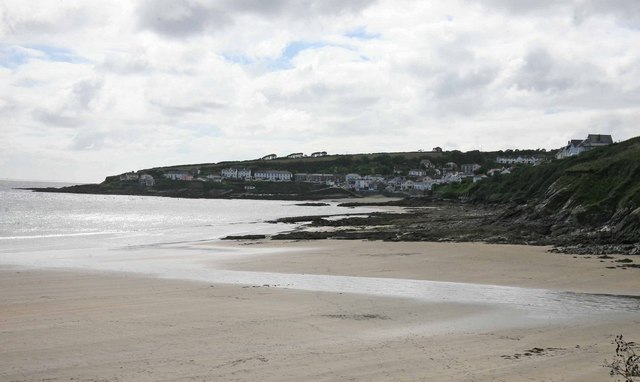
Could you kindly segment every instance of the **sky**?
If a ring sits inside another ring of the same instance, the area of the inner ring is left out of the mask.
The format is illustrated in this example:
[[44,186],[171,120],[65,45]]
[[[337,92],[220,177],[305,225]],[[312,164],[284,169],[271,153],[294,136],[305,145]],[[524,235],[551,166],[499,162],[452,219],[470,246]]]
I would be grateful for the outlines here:
[[446,150],[554,149],[590,133],[611,134],[616,142],[640,135],[640,0],[477,0],[473,1],[339,0],[65,0],[54,1],[4,0],[0,4],[0,178],[84,182],[100,182],[108,175],[157,166],[259,158],[268,154],[324,151],[335,154],[428,150],[438,145]]

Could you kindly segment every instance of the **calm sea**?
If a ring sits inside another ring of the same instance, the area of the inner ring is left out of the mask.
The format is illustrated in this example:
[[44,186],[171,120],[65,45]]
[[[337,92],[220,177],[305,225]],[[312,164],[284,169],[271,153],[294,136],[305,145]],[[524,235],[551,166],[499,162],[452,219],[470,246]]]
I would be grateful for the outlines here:
[[[184,199],[138,196],[69,194],[59,193],[38,193],[16,188],[58,186],[58,184],[8,181],[0,181],[0,264],[17,262],[22,264],[25,256],[20,257],[19,253],[38,252],[44,253],[52,250],[107,249],[115,254],[118,250],[157,246],[171,243],[213,240],[229,235],[264,233],[268,234],[293,229],[291,225],[266,223],[281,217],[308,215],[339,214],[354,211],[336,206],[339,202],[331,202],[329,206],[316,207],[296,206],[296,202],[280,201],[240,200]],[[361,209],[357,211],[367,212],[371,209]]]
[[274,201],[181,199],[152,197],[41,193],[14,189],[18,187],[43,187],[51,184],[0,181],[0,266],[76,269],[88,271],[124,272],[168,278],[218,283],[261,285],[313,291],[349,293],[416,299],[425,301],[481,304],[500,308],[482,319],[470,316],[467,323],[455,322],[456,328],[507,326],[536,323],[545,324],[550,319],[630,312],[637,313],[640,308],[638,299],[610,296],[601,296],[499,286],[382,278],[235,271],[226,268],[225,261],[231,258],[266,255],[287,250],[285,242],[281,248],[267,249],[249,245],[232,247],[217,240],[223,236],[240,234],[273,233],[296,228],[290,225],[266,223],[279,217],[325,214],[366,213],[375,210],[363,208],[347,210],[337,206],[338,202],[322,207],[295,206],[295,202]]
[[[270,232],[274,231],[274,225],[260,223],[282,217],[306,215],[338,214],[352,211],[337,206],[337,201],[325,207],[296,206],[297,202],[250,200],[183,199],[139,196],[71,194],[55,193],[39,193],[15,189],[22,187],[45,187],[53,184],[6,181],[0,181],[0,238],[29,238],[34,240],[42,237],[113,234],[124,236],[148,233],[153,235],[182,230],[189,236],[198,235],[208,239],[219,238],[227,235],[260,232],[264,229]],[[283,230],[281,225],[277,230]]]

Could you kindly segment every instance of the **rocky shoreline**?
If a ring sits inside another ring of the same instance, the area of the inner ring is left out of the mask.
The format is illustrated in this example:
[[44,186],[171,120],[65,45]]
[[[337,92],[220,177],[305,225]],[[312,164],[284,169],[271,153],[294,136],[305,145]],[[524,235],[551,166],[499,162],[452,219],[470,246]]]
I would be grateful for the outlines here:
[[[282,223],[299,224],[298,228],[289,232],[270,236],[270,240],[316,240],[327,239],[350,240],[376,240],[396,242],[405,241],[452,242],[478,242],[502,244],[518,244],[542,246],[553,246],[553,252],[582,255],[605,256],[609,254],[640,255],[640,243],[626,240],[616,241],[615,237],[604,233],[596,228],[583,227],[546,219],[525,219],[519,211],[523,208],[514,206],[466,203],[422,198],[412,198],[395,201],[375,203],[344,203],[339,205],[344,207],[371,206],[391,206],[406,207],[400,212],[378,212],[365,215],[355,214],[292,217],[279,219],[271,223]],[[626,267],[638,267],[631,261],[619,265]],[[225,239],[256,239],[250,237],[234,236]]]

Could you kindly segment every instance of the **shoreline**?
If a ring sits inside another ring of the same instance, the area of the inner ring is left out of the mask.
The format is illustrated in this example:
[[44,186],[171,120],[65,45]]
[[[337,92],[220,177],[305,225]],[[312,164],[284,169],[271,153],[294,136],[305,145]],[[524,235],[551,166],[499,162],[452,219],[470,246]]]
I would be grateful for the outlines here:
[[[565,292],[603,294],[626,296],[640,296],[640,280],[636,269],[609,268],[623,255],[618,255],[606,260],[595,257],[575,256],[551,252],[549,246],[535,246],[465,242],[391,242],[347,240],[273,241],[268,240],[250,240],[226,241],[214,244],[219,247],[262,249],[268,251],[263,255],[259,254],[246,258],[229,258],[215,265],[230,270],[294,273],[343,276],[392,278],[467,283],[552,290]],[[287,248],[286,252],[278,252],[277,248]],[[204,241],[203,246],[210,245]]]
[[[348,380],[364,381],[413,380],[489,381],[495,378],[512,381],[559,379],[567,381],[605,380],[609,371],[600,364],[614,354],[613,337],[619,333],[632,340],[640,338],[639,314],[598,315],[566,321],[542,317],[522,323],[510,308],[493,305],[424,301],[403,298],[278,288],[268,285],[218,284],[131,274],[57,270],[31,270],[0,268],[0,339],[4,344],[0,359],[0,379],[28,381],[47,379],[175,380],[310,381]],[[596,283],[591,280],[599,270],[597,263],[546,252],[536,247],[449,243],[390,243],[326,241],[287,243],[287,250],[247,256],[236,256],[214,261],[216,267],[233,270],[267,271],[276,269],[304,274],[348,274],[366,279],[381,276],[407,278],[421,274],[424,280],[438,274],[443,281],[494,281],[493,283],[523,287],[547,286],[556,275],[572,276],[556,284],[561,290],[622,292],[639,289],[638,279],[620,270],[613,270]],[[246,243],[201,242],[197,246],[246,247]],[[282,241],[248,245],[271,250]],[[475,269],[473,280],[465,276],[465,269]],[[204,268],[215,266],[203,259]],[[550,269],[555,273],[542,277]]]
[[[570,381],[606,379],[609,371],[601,366],[603,359],[613,356],[612,340],[618,333],[633,341],[640,338],[640,316],[624,297],[583,294],[638,295],[640,286],[635,269],[606,268],[621,256],[605,259],[567,256],[548,252],[548,247],[470,243],[398,242],[347,240],[295,241],[235,241],[205,240],[201,233],[182,231],[181,240],[156,240],[140,246],[123,241],[98,244],[89,238],[79,247],[48,248],[41,241],[21,252],[6,251],[5,261],[24,265],[0,268],[0,381],[80,380],[175,381],[201,380],[280,381],[498,380],[520,381],[557,379]],[[383,206],[383,210],[395,213],[401,207]],[[600,306],[601,301],[615,305]]]

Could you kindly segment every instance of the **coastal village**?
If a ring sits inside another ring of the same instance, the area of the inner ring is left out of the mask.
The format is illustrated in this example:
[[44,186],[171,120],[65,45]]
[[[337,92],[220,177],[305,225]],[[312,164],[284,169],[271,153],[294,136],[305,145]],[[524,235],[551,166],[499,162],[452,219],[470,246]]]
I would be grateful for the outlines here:
[[[420,159],[418,167],[400,170],[394,168],[391,174],[323,173],[290,172],[280,160],[278,165],[271,169],[234,166],[225,167],[214,173],[207,173],[196,167],[188,169],[168,169],[160,175],[166,179],[173,181],[193,181],[223,183],[228,182],[245,182],[244,191],[249,192],[255,189],[254,182],[287,182],[312,183],[359,193],[400,193],[410,195],[421,195],[432,190],[439,185],[466,182],[479,182],[488,177],[509,175],[520,166],[536,166],[546,161],[567,158],[600,147],[613,144],[612,135],[590,134],[584,139],[573,139],[560,149],[535,155],[517,155],[508,151],[503,155],[495,157],[490,163],[495,166],[488,168],[479,163],[458,163],[451,161],[440,163],[431,159]],[[130,172],[118,176],[119,181],[136,182],[147,188],[156,186],[156,180],[151,174]],[[261,163],[279,160],[310,158],[321,158],[329,155],[325,150],[307,155],[300,152],[281,157],[275,154],[266,155],[259,159]],[[442,153],[441,147],[435,147],[431,152],[424,152],[425,156]]]

